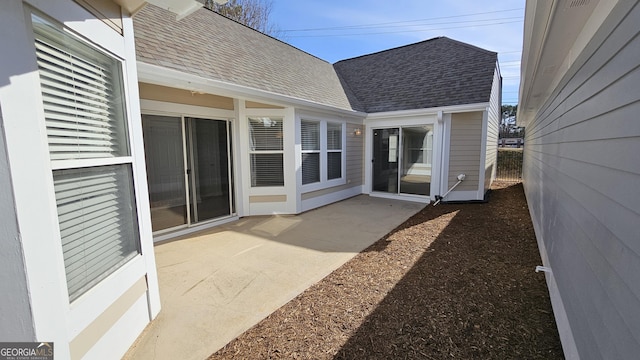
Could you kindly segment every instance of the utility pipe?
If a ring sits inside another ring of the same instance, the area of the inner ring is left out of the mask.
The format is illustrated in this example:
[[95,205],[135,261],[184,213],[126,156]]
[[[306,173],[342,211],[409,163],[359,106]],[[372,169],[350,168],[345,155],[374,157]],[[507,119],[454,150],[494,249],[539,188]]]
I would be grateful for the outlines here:
[[450,192],[462,182],[465,180],[466,176],[465,174],[459,174],[457,177],[458,181],[441,197],[435,202],[433,206],[437,206]]

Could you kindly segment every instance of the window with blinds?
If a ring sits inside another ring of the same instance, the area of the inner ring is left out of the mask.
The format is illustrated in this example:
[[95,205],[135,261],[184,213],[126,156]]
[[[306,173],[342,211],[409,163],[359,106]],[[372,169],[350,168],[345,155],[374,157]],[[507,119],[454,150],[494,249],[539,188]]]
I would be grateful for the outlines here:
[[318,182],[320,182],[320,152],[321,148],[320,143],[320,123],[318,122],[301,120],[301,138],[302,160],[302,185]]
[[329,181],[343,178],[342,170],[343,158],[343,128],[344,124],[322,120],[312,121],[314,120],[300,119],[300,128],[302,171],[302,185],[313,184],[318,184],[321,186]]
[[120,61],[102,52],[36,15],[32,15],[37,62],[39,69],[47,135],[52,166],[59,226],[70,302],[74,300],[139,253],[139,236],[132,175],[132,163],[128,141],[122,68]]
[[249,126],[250,152],[251,187],[261,187],[284,186],[283,137],[283,119],[279,118],[263,117],[248,117]]
[[342,124],[338,123],[333,123],[327,122],[327,180],[338,179],[342,177]]

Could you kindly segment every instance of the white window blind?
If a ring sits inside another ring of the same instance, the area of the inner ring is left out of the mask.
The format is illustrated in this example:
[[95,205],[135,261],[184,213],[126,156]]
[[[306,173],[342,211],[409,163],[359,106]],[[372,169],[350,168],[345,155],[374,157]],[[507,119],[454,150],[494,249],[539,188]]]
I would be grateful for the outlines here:
[[71,301],[101,280],[105,275],[110,273],[137,254],[137,242],[130,241],[137,238],[137,226],[131,188],[131,177],[129,165],[109,166],[54,171],[54,182],[67,281]]
[[[70,301],[74,300],[139,253],[139,237],[131,171],[132,166],[127,138],[122,68],[120,61],[96,49],[37,16],[32,15],[37,59],[39,70],[50,156],[54,170],[53,175],[59,225]],[[92,159],[110,159],[112,165],[94,164]]]
[[308,184],[318,182],[320,182],[320,123],[316,122],[301,120],[301,137],[302,159],[302,184]]
[[342,124],[338,123],[328,123],[327,124],[327,180],[338,179],[342,177]]
[[249,117],[250,149],[251,187],[284,186],[283,151],[283,120],[280,118],[262,117]]
[[91,49],[86,45],[63,33],[57,33],[46,30],[47,25],[35,22],[36,36],[35,42],[46,118],[47,131],[51,160],[58,160],[125,156],[128,152],[125,129],[121,67],[118,61],[106,55]]

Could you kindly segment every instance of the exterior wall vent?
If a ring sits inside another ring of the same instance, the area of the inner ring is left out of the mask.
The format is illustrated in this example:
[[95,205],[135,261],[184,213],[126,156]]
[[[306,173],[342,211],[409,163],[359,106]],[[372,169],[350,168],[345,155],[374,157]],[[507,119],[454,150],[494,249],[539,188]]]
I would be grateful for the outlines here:
[[571,9],[572,8],[580,7],[588,5],[592,1],[590,0],[571,0],[568,5],[567,8]]

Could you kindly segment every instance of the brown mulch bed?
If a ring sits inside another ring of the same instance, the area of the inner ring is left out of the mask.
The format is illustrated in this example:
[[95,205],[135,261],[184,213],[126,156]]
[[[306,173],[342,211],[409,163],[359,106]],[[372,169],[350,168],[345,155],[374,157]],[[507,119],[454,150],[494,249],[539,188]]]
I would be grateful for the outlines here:
[[212,355],[210,359],[269,359],[273,358],[328,359],[561,359],[563,355],[543,274],[533,271],[541,263],[535,237],[521,184],[495,184],[489,203],[428,206],[389,234]]

